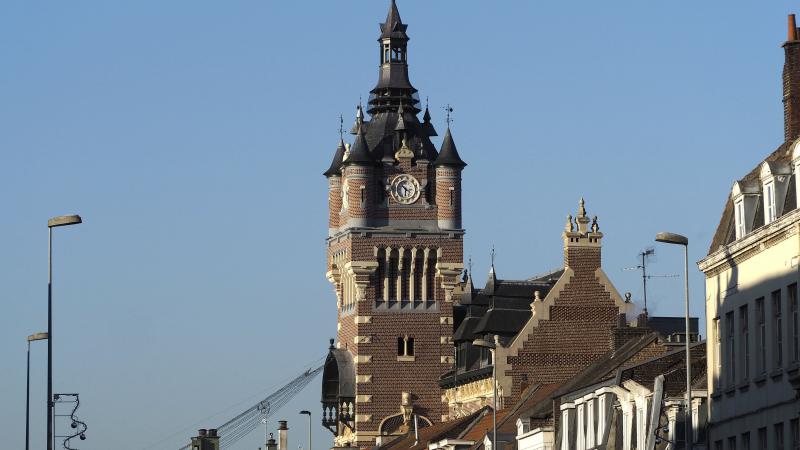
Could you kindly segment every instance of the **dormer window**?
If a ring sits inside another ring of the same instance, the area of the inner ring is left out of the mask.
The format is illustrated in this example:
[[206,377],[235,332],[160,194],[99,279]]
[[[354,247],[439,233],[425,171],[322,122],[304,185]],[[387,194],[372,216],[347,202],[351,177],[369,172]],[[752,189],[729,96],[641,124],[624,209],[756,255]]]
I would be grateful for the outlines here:
[[734,204],[735,212],[736,239],[743,237],[746,233],[745,223],[744,204],[744,199],[740,199]]
[[760,176],[762,185],[764,214],[764,223],[768,224],[774,221],[781,216],[791,174],[791,167],[786,163],[765,161],[761,167]]
[[771,183],[766,184],[764,189],[765,215],[765,223],[769,223],[775,220],[776,216],[775,193],[775,187],[774,182],[769,182]]
[[752,231],[759,198],[759,189],[757,184],[751,182],[737,181],[734,185],[731,192],[731,199],[733,203],[735,238],[740,239]]

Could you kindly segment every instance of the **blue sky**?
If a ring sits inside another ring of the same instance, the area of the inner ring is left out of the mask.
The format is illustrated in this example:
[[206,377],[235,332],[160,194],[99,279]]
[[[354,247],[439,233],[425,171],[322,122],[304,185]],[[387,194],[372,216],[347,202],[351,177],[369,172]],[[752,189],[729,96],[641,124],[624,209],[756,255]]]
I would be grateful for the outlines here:
[[[0,9],[0,195],[3,211],[0,259],[0,418],[9,447],[22,448],[24,435],[25,335],[46,329],[47,219],[57,214],[81,213],[84,225],[55,231],[55,391],[81,392],[81,416],[90,426],[83,450],[177,449],[198,428],[222,424],[239,406],[208,419],[240,401],[245,406],[325,353],[328,338],[335,334],[335,298],[325,278],[326,182],[322,176],[336,147],[339,113],[350,125],[359,96],[366,98],[377,77],[377,25],[385,16],[389,1],[307,2],[247,1],[4,1]],[[561,265],[561,230],[582,195],[604,234],[604,268],[619,289],[641,299],[641,279],[630,268],[658,230],[671,230],[689,236],[692,262],[703,258],[731,184],[780,144],[783,135],[780,75],[787,15],[800,5],[793,2],[509,2],[400,0],[401,16],[409,24],[411,80],[430,103],[436,126],[444,132],[443,105],[454,104],[453,136],[468,166],[464,173],[465,254],[472,256],[478,285],[485,280],[492,244],[497,250],[496,270],[501,278],[523,278]],[[330,445],[330,435],[319,426],[318,380],[278,415],[289,420],[294,447],[306,428],[299,409],[313,411],[316,448]],[[33,349],[33,447],[42,449],[46,346],[39,342]],[[657,315],[682,315],[681,279],[659,278],[649,283],[650,310]],[[680,249],[659,246],[651,273],[667,275],[682,271]],[[692,314],[703,315],[702,275],[691,266]],[[236,448],[256,449],[261,433],[256,433]]]

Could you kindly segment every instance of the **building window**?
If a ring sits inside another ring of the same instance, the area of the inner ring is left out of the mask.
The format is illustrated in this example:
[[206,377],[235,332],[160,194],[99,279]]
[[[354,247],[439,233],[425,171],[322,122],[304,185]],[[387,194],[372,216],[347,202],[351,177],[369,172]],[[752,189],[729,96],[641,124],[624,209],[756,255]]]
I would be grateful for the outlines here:
[[750,354],[749,347],[749,329],[748,306],[744,305],[739,308],[740,324],[740,337],[741,378],[744,383],[748,380],[750,368],[749,363]]
[[721,333],[719,321],[719,317],[713,319],[713,328],[715,345],[714,354],[714,361],[715,365],[714,378],[715,387],[719,387],[720,383],[721,371],[721,348],[722,344],[721,339]]
[[736,450],[736,436],[733,436],[728,438],[728,449],[731,450]]
[[401,357],[414,357],[414,337],[405,336],[397,338],[398,350],[397,356]]
[[747,432],[741,435],[742,450],[750,450],[750,434],[751,433]]
[[746,231],[745,222],[744,205],[744,201],[745,200],[741,199],[735,203],[735,218],[736,234],[736,238],[738,239],[746,235]]
[[758,340],[757,344],[758,352],[758,371],[760,375],[766,373],[766,327],[765,322],[764,299],[765,298],[761,297],[756,300],[756,310],[758,325],[757,336]]
[[726,358],[728,362],[728,370],[727,385],[730,387],[734,385],[736,380],[736,376],[735,337],[734,313],[729,311],[726,315]]
[[773,328],[773,365],[775,369],[782,367],[783,363],[782,356],[783,345],[782,344],[782,321],[781,298],[781,291],[778,290],[771,293],[772,304]]
[[778,423],[774,425],[775,450],[784,450],[784,432],[783,423]]
[[789,285],[787,289],[788,293],[791,329],[791,362],[796,363],[800,360],[800,321],[798,315],[797,284],[795,283]]
[[774,187],[774,182],[771,182],[765,185],[765,222],[770,223],[775,220],[776,216],[776,211]]
[[714,444],[714,450],[723,450],[723,441],[721,440],[716,440]]
[[800,450],[800,419],[793,419],[790,421],[791,445],[791,450]]
[[758,450],[769,450],[767,446],[768,445],[767,430],[766,428],[760,428],[758,431],[758,443],[759,445]]
[[487,348],[481,347],[480,350],[480,368],[492,366],[492,363],[491,350]]
[[457,356],[457,368],[462,371],[466,371],[467,367],[468,343],[463,342],[458,345]]

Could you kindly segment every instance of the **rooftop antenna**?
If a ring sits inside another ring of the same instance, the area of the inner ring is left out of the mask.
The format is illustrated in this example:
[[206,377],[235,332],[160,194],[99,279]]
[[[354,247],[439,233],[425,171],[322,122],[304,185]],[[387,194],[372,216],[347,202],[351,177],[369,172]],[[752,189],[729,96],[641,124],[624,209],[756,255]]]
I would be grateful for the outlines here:
[[623,269],[624,270],[641,270],[642,274],[643,290],[643,299],[644,307],[643,312],[647,314],[647,280],[653,278],[670,278],[679,276],[677,275],[647,275],[647,263],[649,259],[655,255],[655,251],[652,246],[641,251],[636,256],[641,259],[641,264],[636,266]]
[[445,109],[446,113],[446,120],[448,128],[449,128],[453,120],[451,117],[451,113],[454,111],[453,107],[449,104],[447,104],[444,109]]

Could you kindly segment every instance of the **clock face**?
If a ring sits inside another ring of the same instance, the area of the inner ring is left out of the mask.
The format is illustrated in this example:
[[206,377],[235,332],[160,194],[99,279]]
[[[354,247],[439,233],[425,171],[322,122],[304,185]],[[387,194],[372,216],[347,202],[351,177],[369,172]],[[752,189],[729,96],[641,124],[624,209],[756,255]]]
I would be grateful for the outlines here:
[[418,181],[412,176],[407,174],[403,174],[396,177],[391,183],[390,189],[392,196],[398,203],[405,204],[411,204],[417,201],[420,195],[420,186]]

